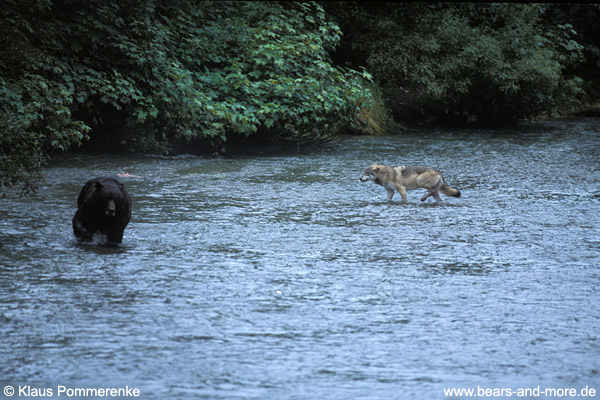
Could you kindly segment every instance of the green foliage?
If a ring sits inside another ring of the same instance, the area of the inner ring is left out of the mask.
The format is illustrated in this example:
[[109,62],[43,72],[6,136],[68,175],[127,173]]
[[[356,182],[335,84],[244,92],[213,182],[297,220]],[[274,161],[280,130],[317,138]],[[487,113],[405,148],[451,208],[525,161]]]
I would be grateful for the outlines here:
[[[597,103],[600,99],[600,4],[551,3],[544,16],[544,22],[551,30],[557,27],[568,30],[573,40],[583,46],[584,62],[575,64],[566,69],[565,75],[580,77],[584,82],[584,89],[583,100],[586,104]],[[563,40],[559,45],[568,49],[572,43]]]
[[0,78],[0,126],[2,130],[0,137],[0,187],[11,187],[21,183],[23,195],[35,189],[39,178],[39,169],[45,160],[48,152],[54,150],[65,150],[74,143],[80,143],[85,138],[88,127],[80,121],[73,120],[70,109],[72,94],[68,87],[46,80],[40,76],[25,74],[21,80],[11,82]]
[[218,149],[229,138],[254,136],[271,140],[304,141],[325,140],[343,126],[355,124],[355,109],[369,107],[362,102],[369,97],[360,83],[360,73],[333,67],[328,55],[339,41],[341,33],[337,25],[327,21],[322,7],[315,3],[235,2],[132,0],[114,1],[94,0],[83,2],[64,0],[5,0],[0,11],[0,58],[4,61],[0,68],[2,90],[0,94],[2,137],[2,185],[7,186],[24,183],[26,188],[32,187],[27,177],[36,171],[50,151],[67,149],[89,137],[96,147],[165,152],[189,143]]
[[169,78],[153,100],[158,109],[167,111],[159,114],[156,123],[164,133],[170,126],[175,137],[189,139],[205,137],[223,141],[231,134],[247,136],[255,134],[265,135],[272,139],[293,140],[316,140],[328,136],[340,126],[350,121],[352,110],[365,93],[359,83],[357,74],[335,68],[331,64],[326,50],[333,48],[339,39],[340,32],[336,25],[327,22],[322,8],[314,4],[250,2],[246,3],[204,3],[196,9],[197,15],[172,11],[180,20],[177,25],[184,27],[168,46],[177,62],[170,63],[166,73]]
[[[383,86],[392,90],[392,105],[397,115],[422,120],[430,116],[439,121],[492,124],[514,122],[575,105],[581,88],[581,80],[567,78],[562,72],[569,66],[582,60],[582,46],[572,39],[575,31],[568,25],[548,26],[541,21],[547,6],[539,4],[457,3],[386,3],[385,5],[355,4],[350,9],[332,5],[327,8],[340,23],[346,35],[339,57],[366,66]],[[355,54],[364,54],[358,59]]]

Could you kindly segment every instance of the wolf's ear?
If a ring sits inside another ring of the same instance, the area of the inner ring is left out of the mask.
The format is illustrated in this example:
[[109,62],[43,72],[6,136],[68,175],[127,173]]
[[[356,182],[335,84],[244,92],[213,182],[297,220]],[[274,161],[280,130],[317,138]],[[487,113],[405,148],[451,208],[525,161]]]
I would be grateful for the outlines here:
[[372,170],[375,172],[379,172],[380,168],[378,167],[377,167]]

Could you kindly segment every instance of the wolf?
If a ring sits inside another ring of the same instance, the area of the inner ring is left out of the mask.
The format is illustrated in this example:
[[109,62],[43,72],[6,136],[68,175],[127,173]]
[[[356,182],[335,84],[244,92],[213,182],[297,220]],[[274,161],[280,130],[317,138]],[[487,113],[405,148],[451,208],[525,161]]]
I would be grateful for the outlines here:
[[461,193],[458,189],[452,188],[446,184],[441,172],[431,167],[423,166],[402,166],[394,167],[377,164],[373,164],[365,169],[364,173],[359,179],[363,182],[370,180],[386,188],[388,200],[392,200],[396,190],[399,192],[404,203],[407,203],[407,198],[406,191],[421,188],[427,189],[428,193],[421,198],[421,201],[425,201],[428,197],[433,196],[437,202],[442,202],[439,192],[441,192],[448,196],[456,197],[460,197]]

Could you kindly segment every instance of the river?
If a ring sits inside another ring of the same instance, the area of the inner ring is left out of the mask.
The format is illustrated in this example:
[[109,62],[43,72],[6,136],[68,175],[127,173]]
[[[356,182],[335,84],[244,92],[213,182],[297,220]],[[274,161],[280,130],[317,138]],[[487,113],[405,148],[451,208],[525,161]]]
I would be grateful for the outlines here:
[[[74,388],[137,387],[146,399],[446,399],[445,388],[593,388],[600,393],[600,119],[566,119],[507,130],[424,130],[379,137],[351,136],[318,147],[248,149],[226,157],[71,155],[56,156],[46,170],[38,194],[21,199],[10,196],[0,200],[0,386],[51,388],[56,399],[58,385]],[[133,215],[120,247],[77,243],[70,228],[81,186],[91,177],[127,173],[136,176],[121,178],[133,199]],[[397,195],[390,203],[382,186],[358,181],[365,167],[375,162],[391,165],[431,165],[440,169],[449,185],[461,189],[462,198],[443,197],[443,202],[419,201],[425,190],[408,192],[408,205]]]

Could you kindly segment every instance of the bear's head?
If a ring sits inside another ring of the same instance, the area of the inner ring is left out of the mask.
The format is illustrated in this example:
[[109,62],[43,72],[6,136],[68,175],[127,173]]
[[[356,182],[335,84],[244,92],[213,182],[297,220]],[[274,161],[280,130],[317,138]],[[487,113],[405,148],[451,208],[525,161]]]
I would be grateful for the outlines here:
[[95,182],[94,186],[96,190],[94,196],[95,200],[100,204],[103,209],[104,214],[110,217],[114,217],[117,211],[117,207],[122,203],[124,197],[123,192],[124,188],[122,184],[111,181],[106,181],[104,182]]

